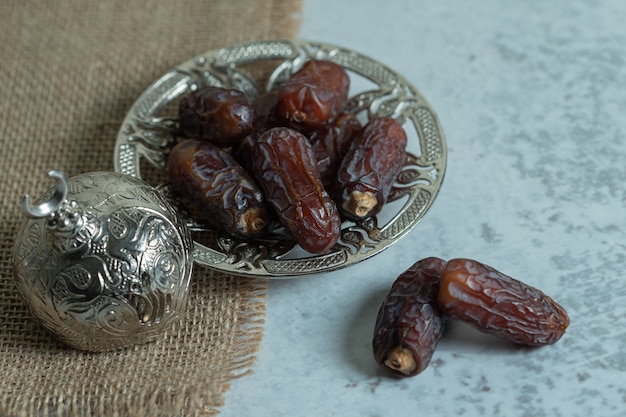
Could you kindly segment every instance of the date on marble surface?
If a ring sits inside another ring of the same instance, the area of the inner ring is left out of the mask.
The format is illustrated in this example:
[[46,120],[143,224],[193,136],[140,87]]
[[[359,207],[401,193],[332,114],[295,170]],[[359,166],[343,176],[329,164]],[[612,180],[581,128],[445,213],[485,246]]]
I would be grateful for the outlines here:
[[420,260],[399,276],[393,284],[378,313],[373,340],[374,355],[377,362],[398,376],[413,376],[422,372],[429,364],[439,340],[444,333],[446,318],[437,306],[437,300],[440,278],[447,263],[441,259],[432,257]]
[[517,344],[532,346],[541,346],[556,343],[564,334],[569,324],[569,318],[564,308],[551,298],[539,290],[478,261],[460,258],[447,261],[433,257],[418,261],[396,279],[380,308],[375,325],[373,341],[374,356],[377,363],[395,375],[403,377],[415,376],[426,369],[445,330],[447,320],[456,320],[464,322],[483,332]]
[[471,259],[453,259],[448,262],[441,278],[438,302],[443,312],[451,318],[465,322],[481,331],[518,344],[533,346],[539,346],[556,343],[563,335],[569,324],[569,318],[564,308],[551,298],[539,290],[507,275],[487,265]]

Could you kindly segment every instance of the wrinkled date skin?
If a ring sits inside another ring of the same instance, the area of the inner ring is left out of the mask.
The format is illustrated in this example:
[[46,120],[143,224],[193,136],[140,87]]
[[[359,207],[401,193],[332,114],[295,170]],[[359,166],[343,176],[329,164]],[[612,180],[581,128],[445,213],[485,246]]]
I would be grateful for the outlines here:
[[327,123],[338,115],[347,100],[350,81],[348,75],[343,67],[330,61],[318,60],[312,60],[307,62],[284,83],[279,88],[276,109],[276,117],[286,125],[303,132],[321,129]]
[[274,208],[281,222],[300,246],[305,250],[315,254],[327,252],[339,239],[341,222],[336,206],[322,185],[313,151],[307,137],[292,129],[279,127],[265,131],[254,143],[251,165],[252,173],[262,187],[267,200]]
[[182,99],[179,105],[179,130],[185,137],[203,139],[221,147],[227,147],[235,145],[244,137],[252,132],[256,127],[257,115],[254,107],[243,92],[233,89],[227,89],[215,87],[204,87],[189,94]]
[[448,262],[442,276],[438,301],[443,312],[452,318],[466,322],[479,330],[519,344],[537,346],[556,343],[562,336],[569,324],[569,318],[565,310],[552,299],[537,289],[504,274],[487,265],[468,259],[453,259]]
[[191,211],[197,213],[199,217],[209,221],[231,235],[247,238],[255,237],[264,232],[268,223],[268,209],[259,186],[255,183],[247,172],[226,152],[210,143],[194,139],[188,139],[179,143],[172,149],[168,158],[168,176],[173,189],[192,205]]
[[373,342],[374,357],[378,364],[387,369],[396,375],[405,377],[414,376],[425,370],[429,364],[436,347],[445,330],[446,319],[439,309],[437,303],[437,297],[440,279],[446,264],[442,259],[432,257],[420,260],[399,276],[393,284],[380,309],[376,321]]
[[339,168],[334,196],[342,212],[346,217],[357,220],[368,218],[378,213],[386,201],[394,181],[401,170],[406,159],[407,136],[402,126],[394,118],[387,117],[371,119],[364,127],[361,134],[357,136]]
[[336,180],[338,169],[344,157],[348,151],[353,140],[360,132],[362,128],[361,124],[355,116],[349,113],[341,113],[337,118],[320,130],[315,132],[309,137],[317,160],[321,178],[324,185],[327,189],[331,189]]

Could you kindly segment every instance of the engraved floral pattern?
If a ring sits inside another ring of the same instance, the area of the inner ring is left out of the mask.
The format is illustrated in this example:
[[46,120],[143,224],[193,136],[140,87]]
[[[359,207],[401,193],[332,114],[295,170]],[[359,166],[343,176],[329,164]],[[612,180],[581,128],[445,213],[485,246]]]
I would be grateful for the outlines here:
[[[279,231],[270,239],[254,242],[231,242],[227,245],[220,244],[218,234],[212,233],[216,241],[202,241],[197,233],[206,236],[210,229],[189,219],[187,224],[193,228],[196,244],[193,257],[197,263],[235,274],[275,277],[302,275],[345,267],[375,255],[412,230],[431,206],[442,183],[446,164],[446,150],[444,136],[435,114],[427,102],[409,82],[390,68],[364,55],[332,45],[310,42],[277,40],[246,43],[212,51],[187,61],[160,78],[140,96],[129,112],[118,135],[114,160],[116,171],[140,177],[140,161],[145,161],[161,171],[165,165],[169,149],[174,140],[176,121],[164,116],[161,111],[185,93],[207,85],[239,89],[254,97],[262,92],[274,89],[309,59],[327,59],[343,65],[348,71],[351,78],[367,83],[368,88],[352,92],[346,109],[365,120],[372,117],[391,116],[401,122],[409,134],[409,156],[390,198],[403,203],[393,207],[390,219],[374,228],[367,224],[344,222],[342,238],[330,254],[322,256],[300,254],[289,238]],[[259,68],[267,68],[273,66],[265,77],[259,76]]]
[[63,221],[53,222],[45,218],[26,220],[17,236],[15,251],[15,274],[18,288],[31,307],[33,314],[50,330],[69,345],[88,350],[106,350],[152,340],[166,326],[177,320],[185,302],[191,271],[190,251],[191,243],[187,228],[179,222],[172,208],[150,187],[140,181],[114,173],[92,173],[70,178],[68,198],[73,199],[72,208],[62,207],[76,223],[69,229]]

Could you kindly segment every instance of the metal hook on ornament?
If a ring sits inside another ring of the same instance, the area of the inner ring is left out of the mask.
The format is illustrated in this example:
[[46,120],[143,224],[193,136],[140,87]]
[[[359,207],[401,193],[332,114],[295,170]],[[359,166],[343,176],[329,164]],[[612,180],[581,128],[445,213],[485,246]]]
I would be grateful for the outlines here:
[[67,176],[64,172],[56,170],[52,170],[48,172],[48,176],[56,179],[56,185],[54,193],[49,200],[38,205],[34,206],[30,203],[30,198],[28,194],[24,196],[21,207],[24,215],[30,218],[43,218],[48,216],[57,210],[66,198],[68,189],[68,180]]

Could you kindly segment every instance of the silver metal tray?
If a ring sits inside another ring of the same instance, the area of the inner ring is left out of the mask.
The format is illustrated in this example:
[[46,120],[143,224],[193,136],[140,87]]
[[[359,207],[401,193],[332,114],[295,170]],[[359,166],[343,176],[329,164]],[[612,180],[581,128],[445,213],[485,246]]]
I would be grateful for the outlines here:
[[144,91],[129,110],[117,136],[114,155],[114,171],[140,178],[160,188],[166,196],[171,196],[165,173],[167,157],[177,131],[176,109],[180,97],[201,86],[209,85],[240,89],[253,97],[276,88],[308,59],[326,59],[340,64],[348,71],[351,80],[350,99],[346,107],[364,122],[372,116],[392,116],[403,124],[409,140],[406,164],[396,181],[388,202],[378,216],[365,222],[343,222],[340,241],[328,254],[312,255],[301,249],[279,227],[266,238],[251,242],[239,241],[192,220],[181,205],[177,205],[194,236],[193,256],[195,263],[232,274],[276,278],[290,278],[347,267],[377,254],[399,240],[415,227],[431,206],[442,184],[446,166],[446,148],[444,135],[435,112],[414,86],[387,66],[362,54],[333,45],[299,40],[273,40],[254,42],[231,46],[208,52],[183,63],[167,72]]

